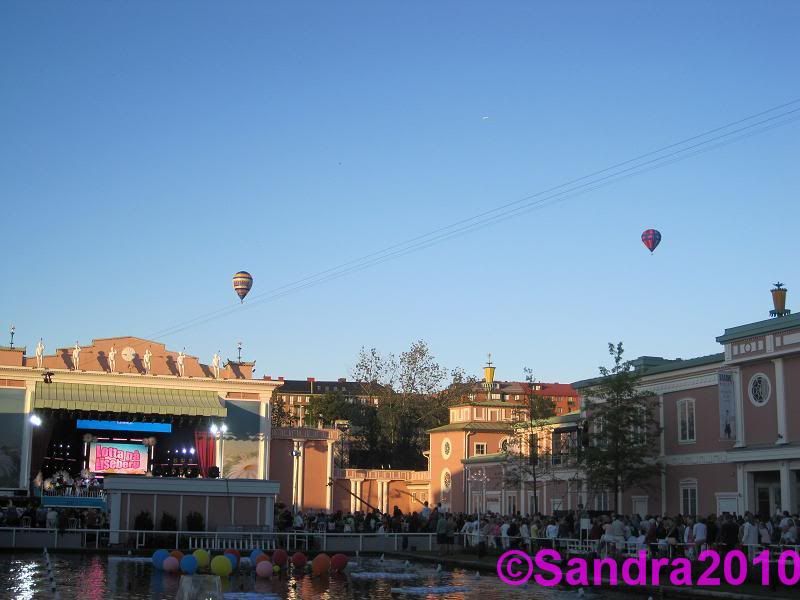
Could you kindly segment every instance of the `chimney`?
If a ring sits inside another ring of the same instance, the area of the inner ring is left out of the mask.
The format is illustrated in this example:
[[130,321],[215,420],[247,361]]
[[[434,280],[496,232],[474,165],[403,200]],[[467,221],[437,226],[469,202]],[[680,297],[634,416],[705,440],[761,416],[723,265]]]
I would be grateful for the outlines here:
[[339,378],[338,381],[340,383],[346,383],[346,378]]
[[264,378],[266,380],[270,380],[271,382],[272,378],[271,375],[265,375]]
[[785,288],[781,282],[776,282],[771,292],[773,301],[774,309],[770,311],[770,317],[781,317],[789,315],[792,312],[786,308],[786,295],[788,290]]
[[307,380],[309,384],[310,388],[310,393],[313,394],[314,394],[314,386],[315,378],[313,377],[308,377]]
[[283,376],[279,376],[278,379],[278,381],[284,381],[284,377]]

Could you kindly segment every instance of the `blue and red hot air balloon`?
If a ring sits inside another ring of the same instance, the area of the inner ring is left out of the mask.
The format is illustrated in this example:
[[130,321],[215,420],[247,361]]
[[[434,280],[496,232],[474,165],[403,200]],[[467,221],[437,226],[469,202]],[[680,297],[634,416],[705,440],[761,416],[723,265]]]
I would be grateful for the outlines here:
[[644,245],[649,249],[652,254],[659,244],[662,238],[661,234],[658,230],[652,229],[647,229],[642,233],[641,238]]
[[239,271],[233,275],[233,286],[235,291],[239,297],[241,302],[242,302],[251,289],[253,282],[253,277],[247,271]]

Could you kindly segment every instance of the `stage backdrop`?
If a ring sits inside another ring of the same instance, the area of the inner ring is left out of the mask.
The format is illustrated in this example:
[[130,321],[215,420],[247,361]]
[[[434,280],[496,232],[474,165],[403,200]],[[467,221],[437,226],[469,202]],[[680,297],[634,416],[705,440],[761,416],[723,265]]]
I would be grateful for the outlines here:
[[20,476],[23,433],[25,422],[24,408],[25,400],[25,389],[18,389],[0,388],[0,488],[12,488],[16,489],[20,487]]
[[148,466],[148,450],[144,445],[136,444],[98,442],[91,445],[89,457],[89,470],[95,473],[138,474],[145,474]]
[[259,403],[252,401],[242,401],[226,400],[227,414],[226,423],[228,427],[224,445],[223,474],[225,478],[240,479],[258,479],[258,461],[260,430]]

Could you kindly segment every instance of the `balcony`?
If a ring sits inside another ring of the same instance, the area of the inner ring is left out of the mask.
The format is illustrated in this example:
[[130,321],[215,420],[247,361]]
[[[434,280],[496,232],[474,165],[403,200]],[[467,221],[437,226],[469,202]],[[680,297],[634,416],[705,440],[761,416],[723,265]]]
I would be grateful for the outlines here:
[[36,489],[35,495],[41,499],[42,506],[49,507],[93,508],[106,510],[106,493],[102,488],[92,489],[85,489],[79,488],[76,490],[71,487],[63,487],[61,488],[48,490]]

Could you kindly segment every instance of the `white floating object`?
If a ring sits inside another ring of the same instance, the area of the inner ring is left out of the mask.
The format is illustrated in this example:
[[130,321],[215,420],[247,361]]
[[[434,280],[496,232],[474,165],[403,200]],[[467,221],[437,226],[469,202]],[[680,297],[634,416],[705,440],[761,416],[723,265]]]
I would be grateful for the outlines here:
[[394,587],[390,589],[391,593],[395,594],[418,595],[441,594],[470,592],[470,588],[459,586],[430,586],[426,587]]
[[350,573],[350,577],[354,579],[369,580],[377,580],[381,579],[394,580],[411,580],[418,579],[419,575],[415,573],[391,572],[372,572],[364,571],[362,572],[356,572]]

